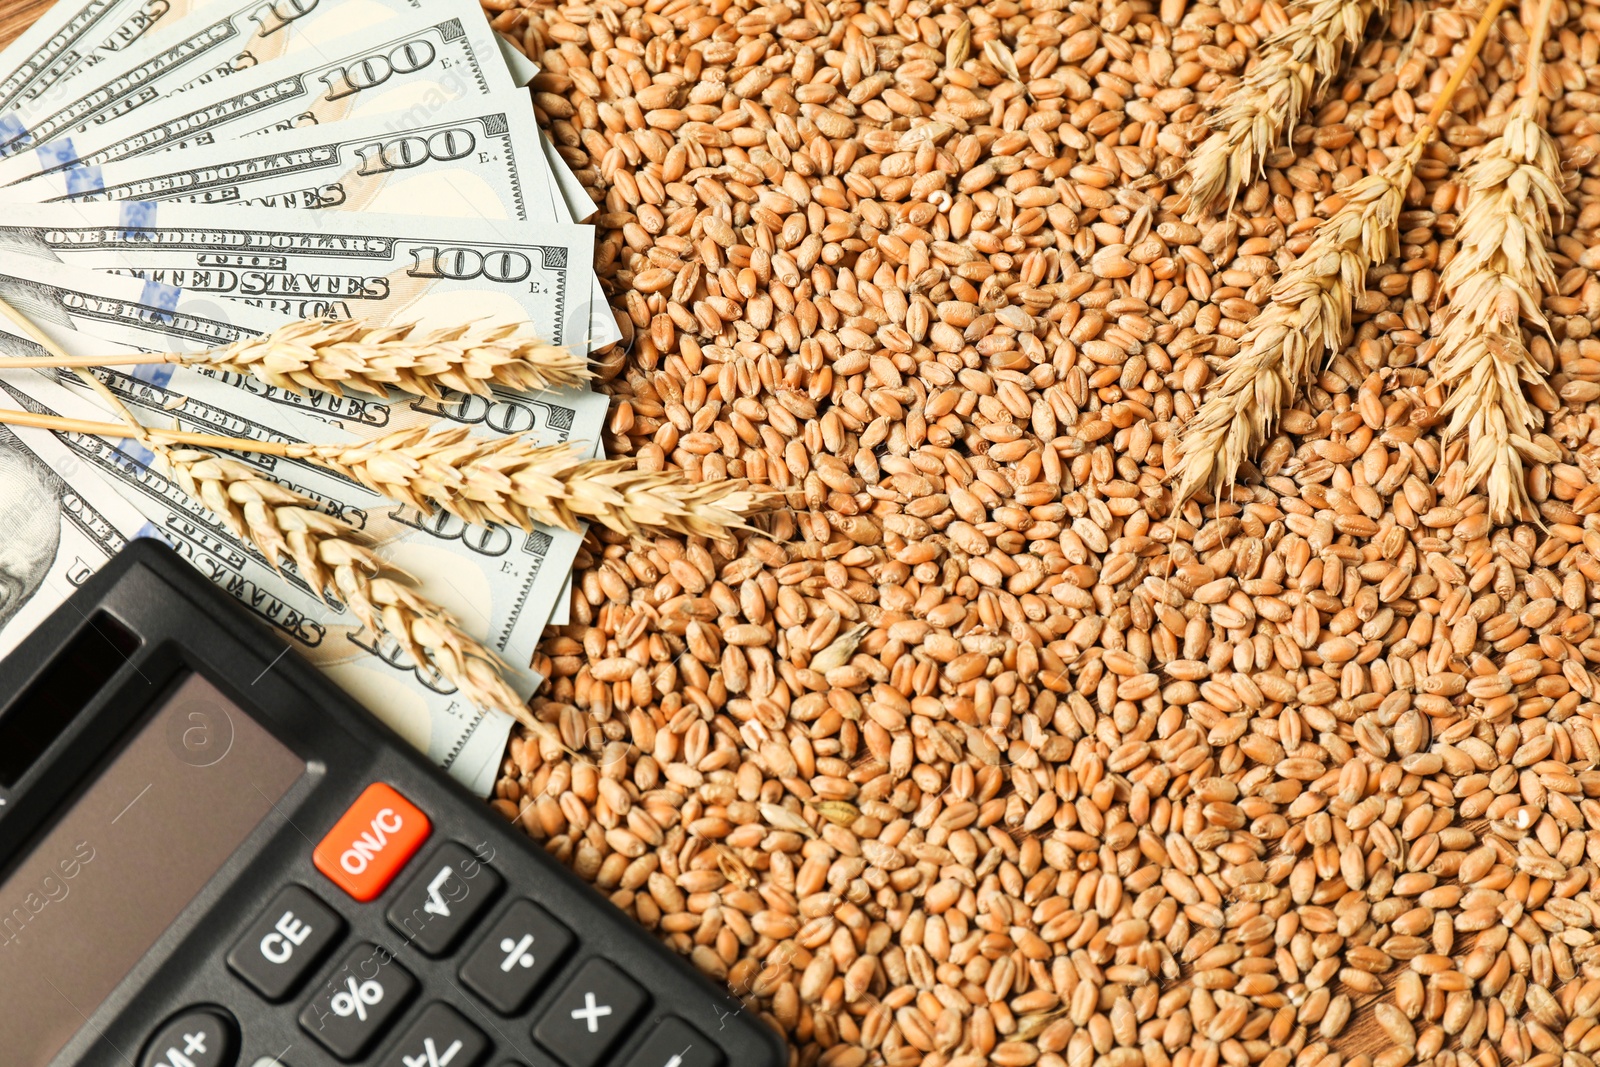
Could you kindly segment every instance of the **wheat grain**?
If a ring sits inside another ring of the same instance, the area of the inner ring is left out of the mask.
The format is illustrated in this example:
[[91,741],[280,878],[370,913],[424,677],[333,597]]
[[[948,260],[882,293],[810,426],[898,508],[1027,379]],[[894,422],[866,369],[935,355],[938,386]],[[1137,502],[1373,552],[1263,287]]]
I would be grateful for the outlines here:
[[576,530],[584,519],[628,535],[663,530],[693,536],[724,537],[762,507],[766,497],[739,481],[688,482],[680,473],[640,471],[631,461],[586,459],[566,445],[538,446],[522,437],[474,438],[462,426],[431,433],[418,426],[354,446],[316,445],[294,451],[357,479],[383,495],[429,510],[437,506],[473,523],[499,522],[529,528],[536,522]]
[[1392,257],[1398,246],[1396,226],[1406,191],[1425,143],[1420,137],[1377,173],[1361,178],[1346,191],[1343,205],[1318,227],[1311,245],[1285,271],[1271,291],[1269,306],[1251,322],[1235,355],[1180,440],[1180,460],[1175,474],[1174,509],[1204,487],[1217,491],[1234,481],[1241,461],[1264,444],[1284,407],[1293,401],[1318,360],[1344,347],[1355,302],[1364,291],[1368,266]]
[[1185,217],[1192,223],[1215,209],[1230,207],[1242,187],[1256,177],[1267,154],[1293,132],[1294,124],[1320,97],[1340,67],[1345,49],[1359,46],[1371,16],[1386,12],[1389,0],[1315,0],[1298,6],[1306,15],[1263,41],[1255,66],[1232,88],[1222,106],[1205,121],[1211,133],[1189,158],[1187,169],[1190,175]]
[[219,516],[236,536],[250,539],[275,568],[289,560],[313,592],[324,601],[333,593],[371,632],[389,634],[416,663],[431,665],[478,707],[504,711],[538,732],[550,729],[537,721],[501,676],[499,657],[463,631],[449,614],[421,596],[367,544],[353,527],[318,510],[311,500],[262,476],[241,462],[205,451],[156,446],[155,453],[183,490]]
[[[1401,215],[1404,252],[1368,278],[1368,317],[1300,399],[1308,410],[1267,446],[1278,476],[1245,486],[1202,524],[1163,514],[1152,488],[1177,460],[1170,430],[1213,355],[1228,358],[1275,268],[1268,256],[1347,173],[1380,170],[1368,149],[1402,144],[1466,30],[1455,8],[1404,4],[1362,48],[1362,69],[1295,139],[1295,163],[1239,192],[1247,217],[1200,229],[1137,193],[1180,144],[1194,96],[1251,42],[1273,4],[859,5],[822,0],[795,9],[616,6],[612,11],[538,0],[523,10],[544,71],[535,105],[571,118],[573,155],[606,198],[598,223],[638,339],[614,380],[613,438],[648,465],[679,465],[781,485],[794,509],[772,516],[773,539],[704,545],[596,531],[574,584],[573,625],[546,635],[551,681],[539,708],[586,759],[544,759],[540,745],[514,743],[495,803],[641,923],[784,1029],[799,1062],[827,1067],[1245,1065],[1589,1063],[1595,1031],[1594,862],[1575,827],[1600,743],[1584,713],[1596,694],[1595,456],[1600,414],[1600,284],[1573,271],[1547,299],[1565,464],[1529,464],[1529,485],[1551,530],[1494,528],[1481,497],[1446,506],[1437,401],[1415,354],[1458,221],[1443,151],[1417,164],[1427,195]],[[1557,128],[1574,170],[1593,170],[1586,9],[1563,0]],[[1576,240],[1591,246],[1600,188],[1586,182]],[[1495,56],[1476,101],[1505,97],[1507,64]],[[882,541],[849,544],[844,521],[881,523]],[[1487,139],[1464,118],[1451,143]]]
[[1496,523],[1532,517],[1532,506],[1524,482],[1522,458],[1555,463],[1560,452],[1533,439],[1542,419],[1523,394],[1522,384],[1544,385],[1545,376],[1522,341],[1521,324],[1545,333],[1550,327],[1539,304],[1544,293],[1556,290],[1556,276],[1546,245],[1551,232],[1552,213],[1564,210],[1557,149],[1538,121],[1536,99],[1524,95],[1512,105],[1503,132],[1474,151],[1462,177],[1467,200],[1458,220],[1458,252],[1441,273],[1441,286],[1449,299],[1436,360],[1438,378],[1451,392],[1440,413],[1451,416],[1444,438],[1468,435],[1466,475],[1456,486],[1455,499],[1486,481],[1491,515]]
[[265,335],[245,339],[201,353],[167,355],[168,360],[253,376],[265,383],[298,392],[317,390],[338,394],[348,387],[386,397],[388,389],[437,399],[441,387],[485,396],[493,384],[516,390],[541,390],[580,385],[591,378],[584,356],[540,340],[530,323],[478,324],[427,330],[415,325],[370,325],[357,320],[307,319],[293,322]]

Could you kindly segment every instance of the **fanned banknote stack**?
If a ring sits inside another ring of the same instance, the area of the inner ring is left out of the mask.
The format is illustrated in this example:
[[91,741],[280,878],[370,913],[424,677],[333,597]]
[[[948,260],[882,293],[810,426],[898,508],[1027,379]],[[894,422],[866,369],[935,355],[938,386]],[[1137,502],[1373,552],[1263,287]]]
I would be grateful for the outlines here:
[[[584,355],[621,337],[593,270],[592,201],[537,123],[526,86],[537,69],[494,32],[473,0],[64,0],[0,56],[0,297],[72,357],[204,350],[316,316],[443,328],[471,322],[531,322],[543,339]],[[470,788],[489,791],[512,720],[474,708],[446,681],[263,555],[151,465],[145,448],[124,438],[8,426],[0,430],[0,650],[2,654],[133,536],[160,536]],[[545,624],[566,622],[578,532],[479,525],[397,504],[324,467],[268,455],[234,456],[360,529],[379,552],[511,667],[506,678],[524,699],[540,680],[528,667]],[[519,434],[598,455],[606,398],[583,389],[428,397],[288,392],[251,377],[170,364],[127,364],[92,371],[118,403],[145,425],[274,442],[362,440],[415,425],[467,426],[473,434]],[[74,371],[13,369],[0,375],[0,407],[102,422],[118,412]],[[0,357],[42,356],[46,349],[22,326],[0,321]]]

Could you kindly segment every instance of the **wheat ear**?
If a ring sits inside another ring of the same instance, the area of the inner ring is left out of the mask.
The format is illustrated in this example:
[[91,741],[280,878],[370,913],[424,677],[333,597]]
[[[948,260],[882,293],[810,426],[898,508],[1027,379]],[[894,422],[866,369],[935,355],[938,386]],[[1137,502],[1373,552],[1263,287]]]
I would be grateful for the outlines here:
[[1416,134],[1381,171],[1358,180],[1345,191],[1343,204],[1316,229],[1311,244],[1284,272],[1270,293],[1268,306],[1252,322],[1241,339],[1239,349],[1179,440],[1173,497],[1174,512],[1204,486],[1216,492],[1233,482],[1242,459],[1263,445],[1282,409],[1294,399],[1315,363],[1344,347],[1356,301],[1364,292],[1368,267],[1391,257],[1398,249],[1397,221],[1417,163],[1506,0],[1491,0],[1475,27],[1462,58]]
[[313,445],[296,453],[355,478],[381,494],[429,510],[437,506],[473,523],[498,522],[529,528],[536,522],[575,530],[583,519],[629,535],[663,529],[691,536],[725,537],[730,529],[746,529],[744,519],[762,508],[767,498],[740,481],[689,482],[679,473],[640,471],[628,460],[588,460],[566,445],[538,446],[521,437],[474,438],[462,426],[432,433],[420,426],[357,445]]
[[1365,290],[1365,277],[1370,264],[1388,259],[1397,249],[1396,221],[1424,142],[1414,142],[1380,172],[1358,180],[1346,191],[1344,205],[1317,228],[1311,246],[1288,267],[1272,290],[1267,307],[1250,323],[1225,371],[1180,439],[1174,503],[1175,509],[1203,487],[1216,491],[1233,481],[1242,460],[1264,445],[1284,407],[1291,403],[1311,373],[1314,362],[1341,348],[1349,331],[1355,301]]
[[463,631],[449,614],[419,595],[404,576],[387,565],[351,526],[318,510],[313,501],[262,476],[240,462],[205,451],[155,445],[155,454],[184,491],[220,517],[237,537],[250,539],[275,568],[287,559],[321,600],[335,594],[370,631],[391,635],[417,664],[428,664],[457,686],[463,695],[479,707],[504,711],[536,731],[550,731],[550,726],[538,722],[501,676],[499,657]]
[[1261,44],[1256,64],[1229,92],[1222,106],[1205,121],[1211,133],[1188,159],[1189,182],[1185,218],[1191,222],[1231,205],[1242,187],[1256,177],[1266,156],[1292,132],[1295,122],[1318,100],[1340,68],[1345,48],[1353,50],[1360,44],[1371,16],[1386,12],[1390,0],[1311,0],[1290,10],[1305,12],[1306,17],[1271,35]]
[[1546,334],[1550,328],[1540,306],[1542,293],[1556,289],[1557,279],[1547,247],[1553,214],[1566,211],[1557,148],[1538,120],[1538,54],[1549,13],[1546,3],[1530,43],[1529,89],[1512,104],[1503,132],[1473,151],[1461,179],[1466,198],[1457,223],[1458,250],[1441,274],[1441,287],[1448,300],[1436,358],[1437,376],[1451,394],[1440,412],[1451,417],[1443,435],[1446,441],[1467,434],[1466,476],[1458,483],[1455,499],[1486,482],[1491,520],[1502,523],[1535,515],[1525,484],[1522,459],[1555,463],[1561,456],[1533,439],[1543,420],[1523,394],[1522,384],[1543,385],[1546,377],[1522,341],[1521,324]]
[[[536,522],[576,530],[580,521],[594,521],[629,536],[661,530],[692,536],[723,537],[731,529],[749,529],[743,520],[773,505],[780,497],[737,480],[692,483],[677,471],[639,471],[630,460],[588,460],[565,445],[537,446],[520,437],[472,438],[464,426],[433,433],[420,426],[361,444],[323,444],[252,439],[139,426],[138,436],[149,444],[272,455],[311,460],[362,482],[385,496],[428,510],[438,506],[472,523],[499,522],[529,528]],[[129,433],[124,425],[0,408],[0,423],[114,437]]]
[[198,353],[164,353],[93,357],[29,357],[7,360],[8,367],[84,367],[171,363],[204,367],[254,377],[267,384],[298,392],[318,390],[340,395],[348,387],[386,397],[390,389],[438,400],[441,388],[487,396],[491,385],[526,391],[580,386],[593,377],[583,356],[541,340],[529,322],[494,324],[478,322],[441,329],[424,329],[417,325],[370,325],[358,320],[306,319],[292,322],[271,332]]
[[540,390],[581,385],[592,377],[584,357],[540,339],[530,323],[496,324],[475,323],[430,331],[414,325],[369,326],[354,320],[312,319],[292,323],[263,336],[244,339],[190,361],[254,376],[265,382],[298,391],[321,390],[337,394],[346,386],[385,396],[388,388],[436,399],[440,387],[486,396],[492,384],[516,390]]

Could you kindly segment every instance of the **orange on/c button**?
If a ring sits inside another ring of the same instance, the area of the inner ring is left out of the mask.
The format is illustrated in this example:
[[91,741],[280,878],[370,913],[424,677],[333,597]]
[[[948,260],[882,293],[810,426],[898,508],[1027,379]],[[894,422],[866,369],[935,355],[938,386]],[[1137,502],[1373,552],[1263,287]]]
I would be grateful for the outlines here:
[[391,787],[380,782],[368,786],[313,851],[315,867],[358,902],[368,902],[378,897],[431,834],[431,823],[427,816]]

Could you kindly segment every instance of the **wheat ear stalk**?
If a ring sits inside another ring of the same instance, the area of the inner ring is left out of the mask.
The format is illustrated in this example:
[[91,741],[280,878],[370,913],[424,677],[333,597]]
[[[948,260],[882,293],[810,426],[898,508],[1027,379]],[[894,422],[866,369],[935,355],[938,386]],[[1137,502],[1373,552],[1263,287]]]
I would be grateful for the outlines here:
[[296,392],[318,390],[339,395],[347,387],[386,397],[390,389],[438,400],[442,388],[486,396],[492,384],[523,391],[579,386],[593,377],[583,356],[540,339],[529,322],[494,324],[478,322],[441,329],[424,329],[417,325],[370,325],[358,320],[320,319],[297,320],[271,332],[198,353],[164,353],[103,357],[32,357],[7,360],[8,367],[83,367],[170,363],[205,367],[255,378],[267,384]]
[[[128,431],[137,435],[142,427],[117,396],[87,368],[91,366],[69,355],[59,347],[28,318],[6,301],[0,298],[0,314],[17,326],[52,356],[30,360],[37,363],[56,363],[66,366],[77,366],[76,375],[102,398],[117,416],[122,419]],[[7,359],[9,367],[30,363],[29,358]]]
[[262,476],[244,464],[206,451],[155,445],[154,453],[184,491],[220,517],[238,538],[249,538],[275,568],[287,559],[321,600],[335,594],[372,632],[389,634],[419,664],[428,664],[457,686],[463,695],[478,707],[504,711],[535,731],[546,732],[552,728],[537,721],[500,674],[501,659],[463,631],[449,614],[418,594],[406,577],[384,563],[353,527],[318,510],[313,501]]
[[1454,495],[1455,500],[1486,482],[1491,520],[1503,523],[1536,515],[1525,485],[1522,461],[1557,462],[1561,455],[1533,439],[1543,420],[1523,394],[1522,384],[1543,385],[1546,377],[1523,342],[1522,327],[1548,333],[1549,325],[1540,306],[1542,293],[1556,289],[1557,279],[1547,247],[1553,215],[1566,211],[1557,149],[1538,119],[1538,56],[1549,11],[1546,3],[1530,43],[1528,90],[1512,104],[1503,132],[1473,151],[1461,179],[1466,198],[1457,223],[1458,251],[1441,273],[1441,288],[1448,299],[1436,362],[1438,379],[1451,393],[1440,413],[1451,417],[1443,436],[1448,441],[1464,433],[1467,438],[1466,472]]
[[1230,208],[1240,189],[1257,176],[1266,156],[1292,132],[1295,122],[1318,100],[1340,68],[1344,50],[1358,48],[1372,15],[1386,12],[1390,0],[1313,0],[1294,6],[1306,16],[1268,37],[1260,46],[1256,65],[1231,89],[1222,106],[1205,121],[1211,133],[1189,158],[1186,219],[1193,223],[1214,210]]
[[1265,443],[1283,408],[1293,400],[1316,364],[1343,347],[1349,332],[1355,302],[1364,292],[1369,266],[1389,259],[1398,249],[1397,222],[1416,166],[1457,88],[1470,68],[1505,0],[1492,0],[1478,21],[1462,58],[1417,133],[1383,169],[1352,184],[1344,194],[1344,203],[1315,230],[1312,243],[1285,271],[1271,291],[1268,306],[1249,324],[1237,352],[1179,440],[1173,511],[1205,486],[1217,492],[1234,481],[1241,461]]
[[631,536],[661,529],[690,536],[725,537],[731,529],[748,529],[744,520],[762,508],[767,498],[740,481],[689,482],[679,473],[640,471],[630,461],[586,459],[566,445],[538,446],[521,437],[475,438],[463,426],[431,433],[419,426],[357,445],[318,445],[305,448],[305,457],[355,478],[385,496],[429,510],[437,506],[471,523],[497,522],[529,528],[536,522],[575,530],[584,519]]

